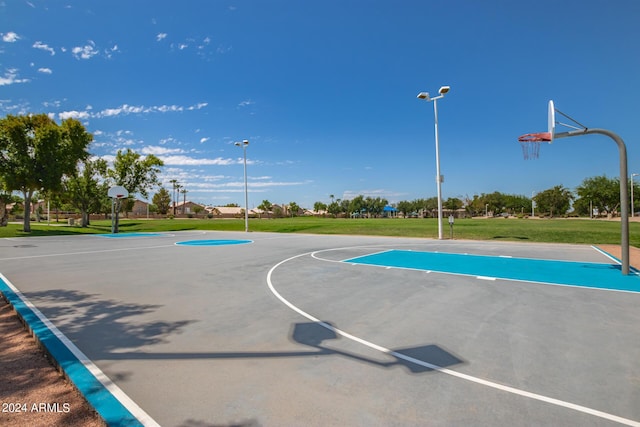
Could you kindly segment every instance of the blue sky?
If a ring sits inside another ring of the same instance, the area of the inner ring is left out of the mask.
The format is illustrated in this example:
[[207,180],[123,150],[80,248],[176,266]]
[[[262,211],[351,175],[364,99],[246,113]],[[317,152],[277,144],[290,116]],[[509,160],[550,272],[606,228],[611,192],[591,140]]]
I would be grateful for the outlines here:
[[423,90],[435,95],[441,85],[452,89],[438,104],[443,197],[462,197],[495,191],[526,195],[561,184],[572,189],[585,178],[597,175],[619,176],[618,150],[611,139],[594,135],[563,139],[542,147],[539,161],[524,161],[517,137],[524,133],[547,130],[547,100],[554,99],[557,108],[590,127],[607,128],[619,134],[627,143],[630,173],[640,173],[640,129],[637,124],[640,110],[640,3],[636,0],[534,1],[430,1],[328,0],[318,1],[266,0],[184,1],[0,0],[0,114],[48,113],[57,120],[77,117],[94,136],[91,153],[111,160],[118,149],[130,148],[142,154],[154,154],[165,161],[162,176],[165,187],[174,178],[187,188],[187,199],[207,204],[244,203],[242,149],[232,143],[248,138],[249,206],[256,207],[263,199],[311,208],[315,201],[362,196],[383,197],[391,202],[436,196],[433,104],[415,98]]

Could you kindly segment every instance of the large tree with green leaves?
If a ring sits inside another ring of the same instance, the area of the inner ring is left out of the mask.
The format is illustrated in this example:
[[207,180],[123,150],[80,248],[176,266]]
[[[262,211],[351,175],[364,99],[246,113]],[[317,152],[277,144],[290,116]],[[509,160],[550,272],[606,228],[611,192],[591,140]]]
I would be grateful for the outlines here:
[[89,224],[89,214],[93,212],[99,212],[101,207],[101,199],[108,189],[104,179],[107,168],[107,162],[103,159],[98,159],[94,160],[86,160],[81,164],[76,172],[66,178],[64,182],[65,192],[71,204],[81,212],[81,226],[86,228]]
[[168,190],[163,187],[161,187],[154,195],[152,199],[153,204],[157,207],[158,212],[163,215],[167,214],[170,208],[171,202],[171,196]]
[[549,213],[552,218],[556,214],[564,214],[567,212],[574,197],[571,191],[560,185],[540,192],[534,196],[534,201],[536,202],[539,211]]
[[599,213],[606,212],[610,214],[618,210],[620,203],[620,183],[619,178],[610,178],[604,176],[597,176],[584,179],[581,185],[576,188],[578,199],[577,207],[580,213],[589,212],[589,205],[598,210]]
[[295,202],[290,202],[289,207],[289,214],[293,217],[298,216],[301,209],[299,205]]
[[74,119],[66,119],[59,125],[45,114],[34,115],[16,116],[10,115],[0,120],[0,174],[8,191],[19,191],[23,193],[25,210],[23,228],[25,232],[30,232],[30,215],[32,195],[37,191],[56,191],[61,189],[63,174],[73,174],[79,161],[87,158],[89,154],[87,150],[93,136],[88,133],[80,122]]
[[130,149],[126,149],[126,151],[118,150],[113,163],[113,167],[107,171],[108,177],[112,179],[115,185],[123,186],[128,191],[130,195],[137,193],[146,199],[148,196],[148,190],[159,184],[158,176],[160,169],[164,164],[162,160],[151,154],[143,158],[140,154]]
[[[133,205],[134,194],[137,193],[146,199],[148,196],[148,191],[154,186],[159,184],[158,176],[160,169],[164,164],[162,160],[151,154],[143,158],[140,154],[130,149],[126,149],[126,151],[118,150],[113,163],[113,167],[107,170],[107,176],[112,179],[115,185],[122,186],[129,192],[130,199],[125,202],[124,206],[127,213]],[[119,219],[120,203],[116,204],[115,229],[117,232]]]

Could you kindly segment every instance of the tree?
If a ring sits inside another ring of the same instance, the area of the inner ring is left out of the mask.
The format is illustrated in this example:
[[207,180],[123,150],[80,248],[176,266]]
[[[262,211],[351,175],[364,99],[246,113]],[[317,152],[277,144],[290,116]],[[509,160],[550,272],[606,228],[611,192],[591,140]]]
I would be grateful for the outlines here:
[[89,224],[89,213],[100,211],[100,203],[101,195],[105,190],[101,178],[106,175],[107,163],[104,159],[97,159],[93,161],[87,159],[82,163],[81,167],[64,180],[64,187],[66,195],[72,205],[81,212],[81,226],[86,228]]
[[397,208],[403,215],[406,218],[409,214],[413,212],[414,208],[414,203],[409,201],[404,200],[397,203]]
[[620,204],[620,182],[618,178],[607,178],[605,175],[588,178],[583,180],[582,184],[576,188],[578,198],[577,208],[581,211],[585,210],[588,212],[590,202],[600,213],[604,212],[611,213],[617,210]]
[[62,177],[66,174],[73,174],[79,161],[87,158],[89,154],[87,148],[92,140],[92,135],[86,131],[80,122],[74,119],[65,120],[59,125],[45,114],[17,116],[9,115],[0,121],[0,175],[9,191],[21,191],[24,197],[25,211],[23,227],[24,232],[31,232],[30,221],[31,200],[35,191],[57,191],[62,187]]
[[574,197],[570,190],[566,189],[561,184],[550,189],[538,193],[534,198],[539,210],[543,212],[548,212],[552,218],[554,213],[563,214],[567,212]]
[[358,195],[348,203],[348,211],[351,215],[352,216],[360,217],[361,213],[365,210],[366,206],[364,198],[364,196],[360,195]]
[[273,217],[276,218],[280,218],[284,217],[284,213],[283,209],[279,206],[275,205],[277,206],[272,206],[273,213]]
[[365,200],[365,208],[368,213],[372,214],[376,217],[380,216],[388,202],[387,200],[379,197],[373,198],[368,196]]
[[[267,200],[263,200],[261,204],[256,208],[260,209],[263,213],[265,213],[269,214],[272,210],[272,206],[271,202]],[[262,214],[258,215],[261,217]]]
[[169,181],[172,185],[172,190],[173,190],[172,194],[173,208],[173,214],[175,217],[176,213],[176,196],[175,196],[178,183],[177,179],[173,179]]
[[342,211],[342,209],[340,203],[333,201],[327,207],[327,212],[331,215],[335,217],[339,215]]
[[290,202],[289,206],[289,210],[292,217],[297,216],[299,215],[300,209],[299,205],[295,202]]
[[314,211],[317,212],[325,211],[327,210],[327,206],[325,203],[318,201],[314,203]]
[[152,199],[153,204],[156,205],[158,212],[163,215],[166,215],[170,208],[171,202],[171,196],[169,192],[164,187],[160,187],[160,189],[154,195]]
[[185,214],[186,212],[185,213],[186,201],[186,194],[188,193],[188,189],[187,191],[186,188],[183,187],[181,191],[180,189],[180,194],[183,194],[184,199],[181,211],[183,211],[180,213]]
[[11,195],[0,192],[0,226],[5,228],[8,224],[8,219],[9,213],[6,208],[6,205],[10,202],[11,198]]
[[113,165],[113,169],[109,169],[107,173],[110,178],[114,181],[115,185],[123,186],[131,194],[138,193],[145,199],[148,195],[147,191],[159,183],[157,176],[160,171],[160,167],[164,165],[163,161],[151,154],[144,158],[139,154],[128,148],[124,153],[119,149],[117,153]]
[[[113,163],[113,169],[107,170],[107,175],[114,181],[115,185],[123,186],[131,195],[138,193],[145,198],[149,197],[147,191],[155,185],[159,184],[157,175],[160,171],[160,167],[164,165],[162,160],[151,154],[146,156],[144,159],[137,153],[128,148],[124,153],[119,149]],[[120,209],[116,209],[116,215],[115,219],[116,231],[118,227],[119,215]],[[133,204],[133,198],[130,203],[125,204],[125,210],[128,211]]]
[[503,202],[503,207],[509,214],[524,213],[525,207],[530,209],[531,205],[531,200],[525,196],[520,195],[508,194],[503,194],[502,200]]
[[267,200],[263,200],[261,204],[258,207],[258,209],[260,209],[266,212],[267,212],[271,211],[272,207],[272,206],[271,202]]
[[462,200],[458,198],[449,198],[444,202],[443,206],[447,209],[451,211],[455,211],[458,209],[462,208],[463,204]]

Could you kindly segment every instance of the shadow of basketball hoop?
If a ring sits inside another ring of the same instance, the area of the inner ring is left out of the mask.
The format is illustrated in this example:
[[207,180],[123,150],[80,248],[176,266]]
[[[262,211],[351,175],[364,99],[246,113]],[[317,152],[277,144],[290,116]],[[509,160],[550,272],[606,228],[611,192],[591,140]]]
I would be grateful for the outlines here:
[[353,360],[385,368],[400,366],[404,367],[412,373],[424,373],[464,363],[464,361],[439,346],[434,344],[391,350],[387,355],[394,358],[394,361],[384,362],[341,350],[323,345],[326,341],[337,340],[341,337],[332,329],[333,325],[329,322],[307,322],[294,324],[291,333],[291,339],[297,343],[312,347],[319,350],[315,355],[338,355]]

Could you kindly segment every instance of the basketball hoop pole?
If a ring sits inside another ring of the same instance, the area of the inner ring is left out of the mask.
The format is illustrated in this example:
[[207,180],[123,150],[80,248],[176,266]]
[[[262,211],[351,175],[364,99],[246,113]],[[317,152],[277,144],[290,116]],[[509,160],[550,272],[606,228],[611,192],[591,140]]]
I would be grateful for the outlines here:
[[629,210],[628,189],[627,152],[625,143],[620,136],[615,133],[605,129],[591,128],[585,129],[559,133],[555,133],[555,138],[560,138],[577,136],[589,134],[599,134],[607,136],[614,140],[618,146],[620,163],[620,178],[621,232],[621,260],[622,262],[621,271],[623,275],[628,275],[630,271],[629,246]]

